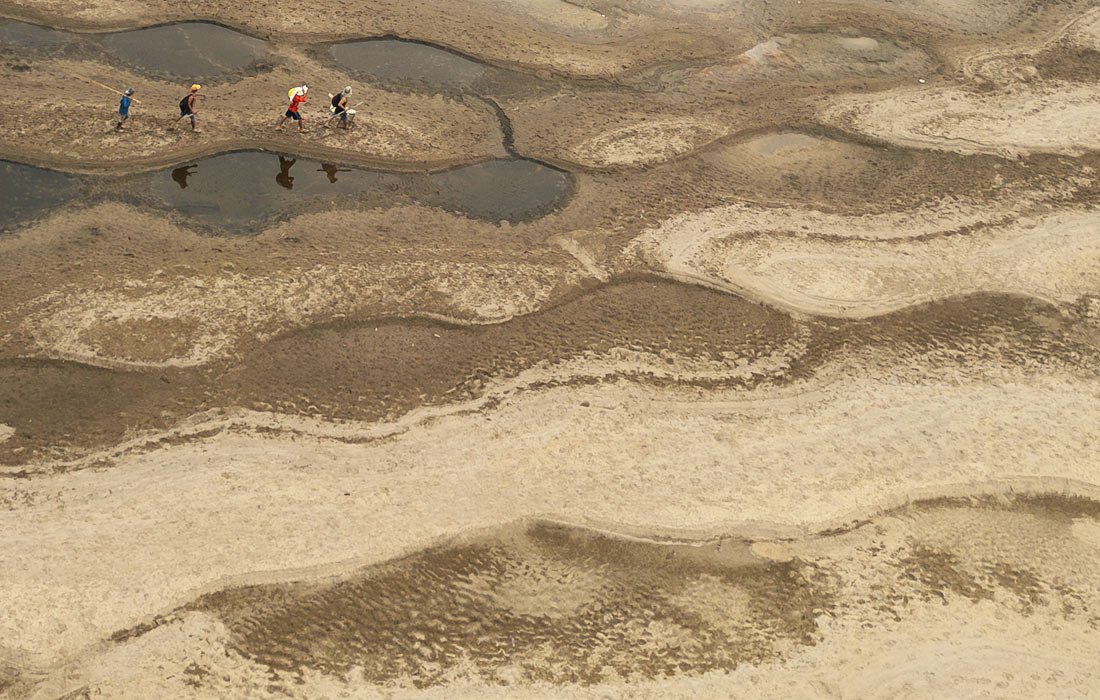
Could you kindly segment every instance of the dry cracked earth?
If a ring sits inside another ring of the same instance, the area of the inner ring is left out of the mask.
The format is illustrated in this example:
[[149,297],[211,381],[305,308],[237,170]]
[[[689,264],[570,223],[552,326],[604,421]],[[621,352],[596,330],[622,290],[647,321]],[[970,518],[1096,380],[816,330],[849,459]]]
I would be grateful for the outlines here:
[[[1100,20],[1100,6],[1067,0],[844,0],[402,0],[248,0],[0,0],[0,611],[0,696],[13,699],[172,698],[1100,698]],[[274,130],[288,87],[308,83],[307,133]],[[326,93],[351,85],[355,129],[327,128]],[[197,131],[170,126],[180,96],[201,81]],[[134,87],[139,100],[125,131],[116,131],[113,88]]]

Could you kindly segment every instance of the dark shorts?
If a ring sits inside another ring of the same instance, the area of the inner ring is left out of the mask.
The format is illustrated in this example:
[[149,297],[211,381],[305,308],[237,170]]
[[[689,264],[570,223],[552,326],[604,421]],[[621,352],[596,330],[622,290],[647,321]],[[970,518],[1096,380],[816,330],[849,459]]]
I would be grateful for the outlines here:
[[285,116],[290,118],[294,120],[301,120],[302,118],[298,112],[287,109]]
[[335,113],[342,120],[340,121],[346,122],[348,117],[347,111],[339,110]]
[[179,118],[188,117],[193,121],[195,120],[195,113],[190,111],[181,111]]
[[119,122],[127,120],[129,116],[128,112],[120,112],[119,115]]

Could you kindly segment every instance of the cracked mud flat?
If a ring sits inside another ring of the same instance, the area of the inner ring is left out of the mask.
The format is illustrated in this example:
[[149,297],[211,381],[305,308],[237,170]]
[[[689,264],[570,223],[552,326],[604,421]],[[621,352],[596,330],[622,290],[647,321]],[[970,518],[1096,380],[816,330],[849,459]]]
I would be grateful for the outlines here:
[[[7,129],[0,148],[0,574],[0,698],[330,698],[1097,697],[1100,592],[1100,150],[1094,130],[1100,18],[1079,2],[732,3],[721,0],[357,2],[349,4],[0,0],[0,105]],[[273,132],[288,86],[305,82],[317,96],[306,116],[325,118],[324,93],[351,84],[362,103],[355,131]],[[200,134],[163,129],[183,89],[201,76]],[[86,80],[138,89],[130,132],[113,132],[114,97]]]

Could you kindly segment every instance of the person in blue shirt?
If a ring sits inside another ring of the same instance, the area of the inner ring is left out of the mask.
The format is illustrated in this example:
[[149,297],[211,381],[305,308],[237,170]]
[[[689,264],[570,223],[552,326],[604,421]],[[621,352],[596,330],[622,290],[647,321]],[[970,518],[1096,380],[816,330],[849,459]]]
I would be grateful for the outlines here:
[[134,92],[134,88],[130,88],[125,91],[120,101],[119,108],[119,120],[116,126],[116,130],[120,131],[123,130],[123,124],[129,117],[129,112]]

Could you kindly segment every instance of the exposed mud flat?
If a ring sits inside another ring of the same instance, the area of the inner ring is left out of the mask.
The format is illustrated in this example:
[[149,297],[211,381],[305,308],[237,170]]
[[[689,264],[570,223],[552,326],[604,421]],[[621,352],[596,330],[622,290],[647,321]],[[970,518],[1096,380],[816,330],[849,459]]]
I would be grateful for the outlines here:
[[[0,0],[0,104],[7,135],[0,150],[0,510],[0,696],[52,700],[79,698],[836,697],[1095,697],[1100,691],[1095,653],[1100,591],[1100,258],[1097,135],[1091,131],[1100,20],[1084,3],[1001,0],[822,3],[641,0],[634,3],[492,0],[272,4],[165,0]],[[274,131],[290,86],[307,83],[307,133]],[[188,85],[202,82],[198,131],[166,129]],[[327,94],[351,86],[357,129],[330,130]],[[138,91],[127,132],[114,130],[118,97],[96,83]]]

